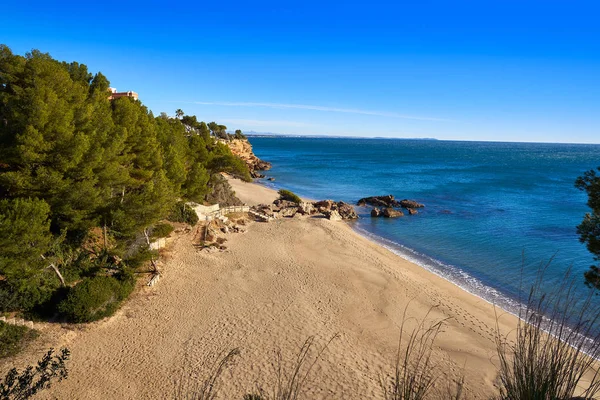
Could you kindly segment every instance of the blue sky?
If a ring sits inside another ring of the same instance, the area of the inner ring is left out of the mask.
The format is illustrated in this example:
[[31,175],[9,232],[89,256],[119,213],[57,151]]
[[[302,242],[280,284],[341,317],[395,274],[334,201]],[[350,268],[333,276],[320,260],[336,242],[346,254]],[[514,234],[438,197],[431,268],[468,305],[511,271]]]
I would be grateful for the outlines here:
[[591,1],[482,1],[310,2],[161,2],[48,2],[4,1],[0,15],[0,41],[21,55],[35,47],[61,60],[83,62],[93,71],[102,71],[118,90],[134,90],[155,114],[164,111],[172,115],[177,107],[206,121],[216,121],[234,129],[296,134],[403,137],[432,137],[440,139],[600,143],[600,6]]

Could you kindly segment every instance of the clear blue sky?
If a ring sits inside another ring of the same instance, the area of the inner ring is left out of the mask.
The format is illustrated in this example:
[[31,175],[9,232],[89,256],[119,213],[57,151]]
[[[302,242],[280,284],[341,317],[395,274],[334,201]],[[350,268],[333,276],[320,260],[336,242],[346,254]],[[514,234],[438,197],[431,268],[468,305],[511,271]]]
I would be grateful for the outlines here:
[[88,2],[6,1],[2,5],[0,15],[0,41],[21,55],[35,47],[61,60],[85,62],[92,72],[102,71],[117,89],[138,91],[141,100],[156,114],[181,109],[204,120],[222,123],[233,129],[283,133],[403,137],[434,137],[439,139],[600,143],[600,6],[597,1],[437,1],[355,2],[309,1],[187,2],[119,1]]

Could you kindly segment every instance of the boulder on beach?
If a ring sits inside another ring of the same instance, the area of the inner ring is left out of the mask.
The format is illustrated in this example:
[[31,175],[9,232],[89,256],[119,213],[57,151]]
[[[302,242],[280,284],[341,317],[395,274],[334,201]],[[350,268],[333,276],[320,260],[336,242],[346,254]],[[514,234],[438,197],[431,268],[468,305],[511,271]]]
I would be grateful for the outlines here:
[[403,212],[390,207],[383,209],[383,216],[387,218],[393,218],[400,217],[404,215]]
[[323,213],[325,216],[327,218],[332,221],[341,221],[342,219],[341,215],[335,210],[330,210],[332,211],[327,211]]
[[301,202],[298,206],[298,212],[304,214],[304,215],[308,215],[313,214],[315,210],[313,204],[309,202]]
[[314,207],[320,212],[323,213],[323,212],[332,210],[332,209],[336,203],[332,200],[324,200],[313,203]]
[[290,207],[282,208],[280,212],[279,211],[280,216],[284,217],[288,217],[290,218],[295,216],[298,211],[298,205]]
[[344,219],[358,219],[358,215],[355,210],[353,206],[347,203],[341,201],[337,203],[337,211],[343,220]]

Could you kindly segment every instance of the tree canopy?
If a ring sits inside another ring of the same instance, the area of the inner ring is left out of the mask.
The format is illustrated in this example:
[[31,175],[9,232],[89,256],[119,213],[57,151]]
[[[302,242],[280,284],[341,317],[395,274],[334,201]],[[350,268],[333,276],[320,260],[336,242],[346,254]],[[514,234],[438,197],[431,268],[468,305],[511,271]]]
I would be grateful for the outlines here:
[[[67,279],[78,279],[84,273],[73,266],[80,261],[80,247],[93,229],[99,227],[118,242],[122,253],[137,234],[167,216],[178,199],[203,201],[209,190],[208,185],[211,175],[226,171],[249,181],[250,177],[246,164],[232,154],[228,147],[211,137],[210,132],[221,134],[227,128],[214,122],[209,125],[183,113],[181,109],[176,110],[177,118],[170,118],[164,114],[156,118],[140,101],[127,97],[109,100],[109,80],[100,73],[90,73],[85,64],[61,62],[42,52],[35,50],[24,56],[13,54],[7,46],[0,44],[0,199],[0,312],[20,302],[13,299],[30,297],[32,288],[39,291],[46,287],[51,292],[60,286],[50,264],[67,272]],[[33,303],[40,302],[51,294],[39,295]]]
[[[594,257],[594,261],[600,261],[600,175],[594,170],[589,170],[576,180],[575,186],[588,194],[588,205],[591,209],[591,213],[586,213],[581,224],[577,226],[577,231],[580,236],[580,241],[586,244],[587,248]],[[589,270],[585,273],[586,284],[600,290],[600,265],[592,265]],[[600,166],[596,169],[600,173]]]

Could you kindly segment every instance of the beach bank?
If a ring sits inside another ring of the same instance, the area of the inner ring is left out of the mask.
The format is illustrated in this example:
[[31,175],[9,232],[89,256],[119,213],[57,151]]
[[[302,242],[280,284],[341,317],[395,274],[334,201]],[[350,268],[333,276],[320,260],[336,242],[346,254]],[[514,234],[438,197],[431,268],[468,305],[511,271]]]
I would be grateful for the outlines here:
[[[501,330],[508,332],[517,320],[452,284],[358,235],[346,223],[305,217],[250,224],[247,234],[228,234],[227,251],[219,253],[201,252],[192,245],[193,233],[179,236],[165,256],[164,275],[159,284],[151,288],[144,287],[112,318],[75,329],[56,327],[52,333],[57,346],[68,346],[72,353],[69,378],[53,386],[42,398],[130,399],[143,398],[174,398],[178,381],[201,377],[218,354],[233,348],[240,348],[240,354],[234,366],[223,375],[221,399],[238,399],[258,386],[268,386],[274,378],[275,351],[279,348],[285,360],[292,360],[307,337],[315,335],[317,347],[323,346],[332,335],[339,334],[315,366],[309,379],[307,397],[311,399],[381,399],[382,395],[379,381],[381,374],[392,373],[403,313],[409,303],[407,317],[445,319],[444,329],[435,344],[435,359],[441,373],[451,378],[464,374],[467,382],[467,398],[487,398],[494,393],[493,381],[496,376],[494,334],[497,311]],[[251,203],[268,194],[262,202],[268,202],[274,193],[259,185],[233,181],[232,185],[243,202]]]

